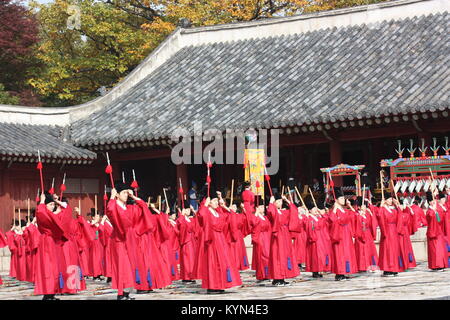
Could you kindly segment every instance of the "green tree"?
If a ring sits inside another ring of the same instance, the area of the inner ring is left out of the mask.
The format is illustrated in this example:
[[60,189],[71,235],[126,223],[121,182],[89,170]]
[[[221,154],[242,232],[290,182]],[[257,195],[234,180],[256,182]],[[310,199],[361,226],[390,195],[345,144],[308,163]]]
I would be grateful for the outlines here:
[[14,105],[19,104],[20,99],[18,97],[11,95],[6,91],[5,92],[5,87],[4,85],[0,83],[0,104],[7,104]]

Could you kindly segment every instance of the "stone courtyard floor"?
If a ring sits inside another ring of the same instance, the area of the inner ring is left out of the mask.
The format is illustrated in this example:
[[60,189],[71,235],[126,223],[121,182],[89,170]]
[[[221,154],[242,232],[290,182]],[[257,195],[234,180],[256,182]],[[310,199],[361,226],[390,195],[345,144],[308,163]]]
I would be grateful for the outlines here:
[[[201,288],[200,281],[195,284],[185,284],[180,281],[176,281],[170,286],[164,289],[157,290],[149,294],[131,294],[138,300],[203,300],[207,299],[224,300],[270,299],[278,300],[287,299],[324,300],[360,299],[369,300],[375,299],[388,300],[396,299],[405,300],[434,299],[450,300],[450,268],[443,272],[429,271],[426,262],[422,262],[415,268],[400,274],[396,277],[381,277],[380,271],[352,275],[351,280],[336,282],[333,274],[325,274],[322,278],[317,280],[312,278],[310,272],[304,272],[297,278],[288,280],[290,285],[282,287],[275,287],[268,281],[257,283],[253,271],[241,271],[243,286],[228,289],[225,294],[215,295],[207,295],[206,290]],[[33,285],[25,282],[20,282],[7,276],[7,273],[1,274],[4,283],[0,288],[0,300],[40,300],[43,296],[33,296]],[[105,282],[96,282],[87,279],[87,290],[75,295],[67,295],[57,296],[62,300],[115,300],[117,293]]]

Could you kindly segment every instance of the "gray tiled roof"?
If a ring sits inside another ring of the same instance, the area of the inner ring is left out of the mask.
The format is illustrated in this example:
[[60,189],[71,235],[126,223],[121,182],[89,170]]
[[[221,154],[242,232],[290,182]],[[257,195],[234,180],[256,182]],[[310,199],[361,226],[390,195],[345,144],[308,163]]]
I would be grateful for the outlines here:
[[221,130],[238,128],[284,126],[331,122],[387,115],[441,110],[449,108],[450,44],[448,11],[444,13],[366,25],[327,29],[292,35],[186,47],[177,52],[171,59],[145,78],[107,108],[93,114],[90,118],[74,123],[72,130],[74,142],[80,145],[112,143],[158,138],[170,135],[172,131],[179,126],[191,127],[194,120],[202,121],[203,129],[216,128]]
[[11,158],[16,157],[31,158],[37,158],[37,150],[39,149],[42,159],[67,159],[86,160],[90,162],[96,158],[96,153],[80,148],[75,147],[68,142],[64,142],[62,137],[64,129],[61,127],[56,127],[40,125],[31,125],[4,123],[0,123],[0,156]]

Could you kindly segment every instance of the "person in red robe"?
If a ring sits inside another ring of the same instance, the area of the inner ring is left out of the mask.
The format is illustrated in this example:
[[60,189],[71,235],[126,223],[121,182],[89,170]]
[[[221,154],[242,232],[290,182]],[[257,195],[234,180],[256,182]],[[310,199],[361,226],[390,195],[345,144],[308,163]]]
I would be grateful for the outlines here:
[[13,224],[11,229],[7,231],[5,235],[6,235],[7,242],[10,253],[10,267],[9,276],[13,278],[17,278],[18,272],[17,270],[18,266],[18,257],[16,243],[15,239],[17,236],[17,228],[18,228],[13,220]]
[[360,272],[372,271],[378,264],[378,256],[374,240],[376,237],[377,227],[376,218],[372,212],[367,208],[366,204],[362,204],[362,197],[357,197],[357,204],[358,210],[355,216],[355,251],[357,260],[358,270]]
[[306,246],[306,272],[312,272],[312,278],[323,278],[322,272],[331,272],[332,253],[330,240],[328,234],[328,218],[322,214],[323,213],[310,203],[307,203],[307,208],[302,210],[304,217],[304,227],[307,239]]
[[117,300],[134,300],[130,295],[136,281],[140,282],[140,278],[136,277],[136,267],[134,258],[136,247],[126,239],[131,237],[130,234],[133,230],[132,216],[133,214],[132,209],[127,207],[127,203],[131,188],[123,183],[117,182],[111,192],[111,196],[107,206],[106,213],[113,227],[113,231],[111,235],[111,252],[112,274],[112,288],[118,290]]
[[244,206],[247,212],[254,212],[255,210],[255,195],[251,190],[251,183],[247,181],[246,180],[243,184],[244,191],[242,191],[241,196]]
[[180,274],[179,268],[180,262],[180,248],[179,233],[177,221],[177,215],[174,213],[169,216],[170,241],[171,245],[171,249],[174,267],[176,272],[176,280],[177,280],[181,279]]
[[99,281],[102,274],[103,276],[103,259],[104,249],[100,239],[101,228],[100,227],[100,215],[94,215],[93,219],[89,227],[90,227],[94,236],[89,250],[89,257],[88,261],[89,265],[89,273],[93,278],[94,281]]
[[224,230],[229,227],[229,216],[224,208],[225,204],[221,196],[220,191],[216,193],[212,192],[213,198],[207,197],[200,207],[198,212],[199,226],[203,229],[201,241],[203,241],[203,246],[200,247],[204,252],[198,256],[199,260],[198,272],[202,282],[202,288],[205,288],[209,294],[223,293],[225,289],[241,285],[242,283],[239,272],[234,261],[231,259],[231,251],[224,235]]
[[195,212],[191,209],[184,208],[181,213],[177,220],[177,227],[179,236],[180,250],[180,276],[183,282],[191,282],[195,283],[194,266],[197,255],[196,231],[197,227],[197,221],[195,216],[191,216],[191,212]]
[[160,213],[156,216],[157,218],[160,236],[159,238],[160,242],[160,247],[163,259],[164,259],[166,268],[167,268],[171,276],[171,281],[179,280],[179,271],[177,267],[177,263],[175,257],[175,253],[173,250],[173,245],[172,240],[175,235],[173,233],[174,230],[169,221],[169,207],[166,213]]
[[271,229],[271,225],[269,220],[265,213],[264,201],[259,201],[260,205],[256,207],[254,214],[250,212],[247,212],[243,203],[241,204],[241,208],[246,216],[248,224],[248,229],[251,234],[253,248],[252,255],[252,270],[255,270],[256,279],[259,281],[269,280],[269,261],[270,249]]
[[290,223],[290,230],[293,241],[293,247],[296,259],[296,262],[300,270],[304,269],[306,262],[306,244],[307,238],[305,226],[306,218],[306,213],[307,209],[302,207],[298,207],[298,216],[292,215],[292,219],[297,220],[298,226],[297,230],[294,231],[291,227],[294,223]]
[[[285,197],[276,199],[272,195],[267,211],[267,215],[271,224],[272,235],[271,239],[269,259],[269,277],[273,280],[272,284],[276,286],[281,286],[289,284],[284,280],[288,278],[293,278],[299,275],[300,271],[296,262],[291,237],[289,230],[289,223],[291,219],[291,215],[298,215],[298,208]],[[283,199],[288,204],[289,208],[282,210]]]
[[39,245],[41,235],[37,227],[36,219],[37,218],[33,217],[31,222],[27,224],[27,225],[24,231],[24,236],[26,240],[26,246],[28,251],[27,256],[27,280],[25,280],[29,282],[34,283],[35,264],[37,249]]
[[[136,226],[138,250],[140,254],[138,257],[138,268],[142,281],[136,288],[139,293],[149,293],[156,289],[164,288],[172,283],[172,279],[169,265],[164,258],[160,238],[169,236],[165,228],[161,231],[160,223],[164,221],[165,216],[159,217],[163,214],[166,215],[155,208],[154,204],[150,204],[150,209],[146,206],[140,206],[145,219],[137,222]],[[168,226],[164,223],[163,227]]]
[[[330,235],[333,253],[332,260],[332,272],[336,274],[335,280],[338,281],[350,279],[347,275],[357,273],[357,263],[355,250],[353,240],[352,238],[355,236],[353,224],[355,213],[354,211],[350,209],[350,202],[346,200],[340,188],[336,188],[335,191],[336,200],[334,206],[329,215],[330,229]],[[349,209],[345,208],[346,205]]]
[[439,209],[437,200],[433,196],[432,192],[426,192],[427,200],[429,204],[428,210],[426,212],[427,221],[428,225],[427,234],[428,263],[429,268],[436,271],[444,271],[445,269],[450,267],[450,260],[448,256],[448,250],[443,228],[443,217],[442,210]]
[[237,267],[241,271],[249,269],[249,265],[247,256],[247,252],[245,244],[244,239],[249,233],[247,219],[245,214],[238,212],[236,204],[230,205],[230,224],[233,231],[234,239],[230,243],[230,248],[233,254],[234,259]]
[[51,195],[42,193],[40,203],[37,208],[36,212],[36,216],[38,227],[41,237],[36,255],[35,282],[34,295],[44,295],[43,300],[60,300],[54,295],[62,292],[65,284],[64,277],[67,271],[63,248],[63,244],[69,237],[66,233],[66,227],[59,215],[54,213],[55,207],[55,201]]
[[402,259],[405,264],[405,269],[413,268],[417,266],[410,236],[414,234],[417,230],[417,221],[414,216],[414,211],[410,206],[405,204],[404,208],[400,213],[402,216],[402,224],[400,228],[399,234],[400,240],[400,250],[402,255]]
[[100,232],[100,240],[102,244],[103,248],[103,258],[102,265],[103,269],[102,274],[107,278],[107,282],[110,282],[112,273],[111,268],[110,240],[113,228],[105,213],[102,217],[99,228]]
[[[0,231],[0,248],[2,248],[8,245],[6,236],[5,236],[1,230]],[[0,285],[4,284],[3,283],[1,276],[0,277]]]
[[[381,203],[381,206],[376,210],[377,220],[380,227],[381,235],[379,249],[379,268],[384,271],[382,276],[396,276],[400,272],[404,271],[406,267],[401,253],[399,232],[401,232],[402,224],[402,210],[399,202],[395,199],[393,199],[390,193],[385,192],[385,201]],[[374,211],[373,206],[370,210]]]

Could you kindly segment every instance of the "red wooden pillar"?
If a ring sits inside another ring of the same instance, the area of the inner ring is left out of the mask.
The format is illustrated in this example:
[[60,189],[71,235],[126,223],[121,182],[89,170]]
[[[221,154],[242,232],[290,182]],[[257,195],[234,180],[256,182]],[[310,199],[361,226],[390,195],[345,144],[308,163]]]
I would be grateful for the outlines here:
[[187,165],[183,163],[184,164],[177,165],[176,168],[177,177],[176,180],[176,189],[177,195],[179,195],[178,191],[180,187],[180,178],[181,180],[182,185],[183,189],[185,195],[189,189],[188,176],[188,170]]
[[[332,167],[338,164],[342,163],[342,147],[341,142],[336,140],[332,140],[331,142],[330,140],[330,166]],[[333,177],[333,179],[335,186],[342,186],[343,182],[342,177]]]

